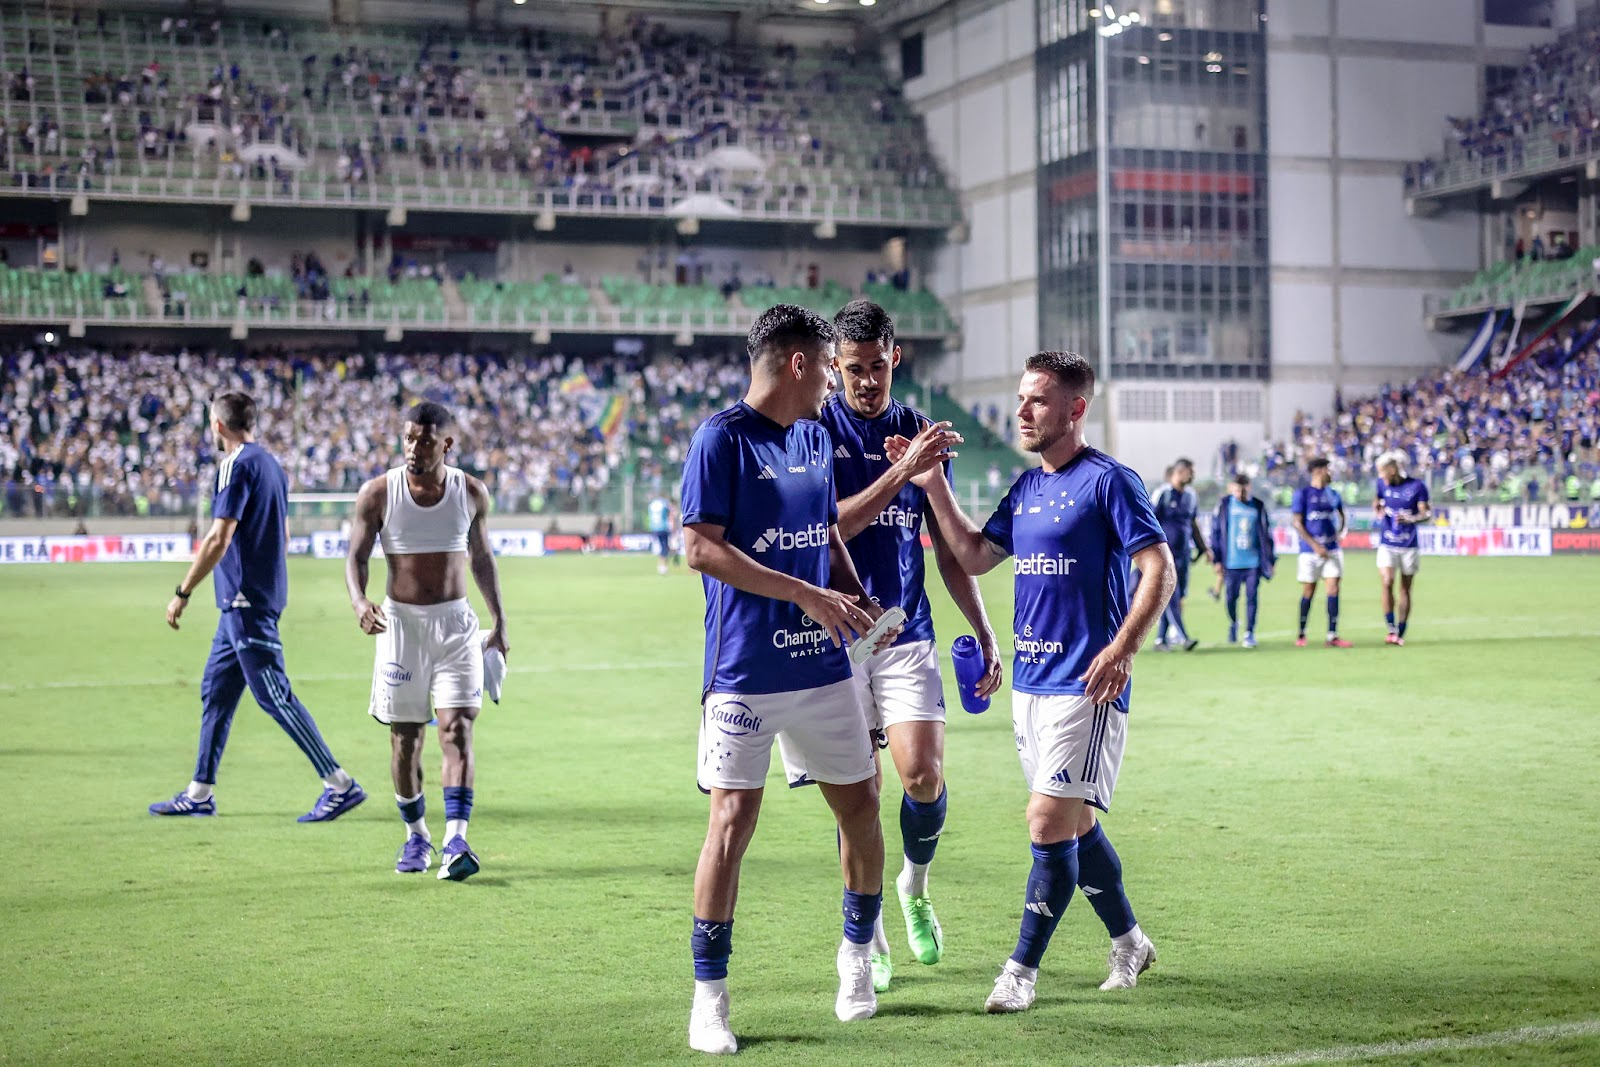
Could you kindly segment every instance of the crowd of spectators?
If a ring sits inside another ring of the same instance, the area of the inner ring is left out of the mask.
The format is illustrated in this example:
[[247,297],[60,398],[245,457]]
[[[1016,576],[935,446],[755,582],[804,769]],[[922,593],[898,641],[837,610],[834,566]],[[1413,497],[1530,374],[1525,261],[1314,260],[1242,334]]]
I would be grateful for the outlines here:
[[[272,68],[201,60],[198,75],[185,46],[215,57],[224,23],[137,22],[152,56],[168,56],[167,68],[158,57],[130,70],[92,70],[81,76],[84,113],[101,121],[69,122],[69,137],[47,110],[22,128],[0,131],[0,165],[17,164],[23,185],[74,172],[84,179],[112,171],[131,139],[136,156],[166,161],[186,152],[224,175],[292,183],[294,166],[318,142],[332,146],[331,156],[317,162],[318,175],[356,186],[380,178],[401,161],[410,169],[516,173],[536,185],[611,195],[633,192],[642,174],[666,181],[726,179],[728,191],[745,190],[729,176],[697,169],[696,160],[721,144],[744,144],[768,155],[786,155],[805,166],[847,165],[895,174],[901,186],[930,186],[939,175],[924,136],[887,82],[857,99],[860,111],[883,123],[884,137],[840,146],[811,128],[812,101],[837,101],[843,84],[835,69],[799,68],[794,47],[730,48],[634,15],[609,38],[551,41],[543,30],[509,34],[465,52],[459,32],[434,27],[382,44],[346,44],[325,52],[290,29],[263,23],[263,39],[271,48],[299,52],[299,63],[275,61]],[[38,77],[24,66],[7,73],[10,99],[35,101]],[[247,165],[237,149],[264,141],[283,151],[284,169],[273,158]],[[637,138],[631,129],[589,121],[604,112],[619,113],[656,134]],[[810,195],[803,182],[760,185],[763,194],[785,197]],[[190,133],[195,121],[229,131],[231,138]],[[108,29],[79,20],[74,33],[106,35]],[[855,66],[848,49],[840,49],[840,67]]]
[[1268,473],[1299,466],[1317,455],[1329,458],[1335,479],[1361,485],[1373,482],[1376,457],[1392,448],[1406,454],[1413,474],[1434,484],[1436,492],[1490,493],[1503,500],[1552,499],[1570,475],[1587,485],[1600,474],[1600,351],[1592,346],[1573,351],[1574,335],[1561,336],[1496,379],[1487,367],[1462,372],[1447,370],[1382,390],[1377,395],[1340,404],[1327,419],[1297,415],[1290,441],[1267,447],[1261,466]]
[[[1556,42],[1531,48],[1528,61],[1517,71],[1510,83],[1490,93],[1480,114],[1449,118],[1442,161],[1446,164],[1462,160],[1486,165],[1519,167],[1530,138],[1549,137],[1560,157],[1587,150],[1600,134],[1600,29],[1573,29]],[[1438,163],[1431,160],[1407,167],[1407,187],[1429,188],[1437,179]]]
[[[189,514],[209,490],[208,471],[217,460],[204,425],[207,399],[224,389],[241,388],[255,396],[263,413],[257,438],[283,462],[294,492],[354,492],[363,481],[398,463],[401,414],[423,398],[446,404],[457,417],[455,462],[485,478],[501,510],[527,512],[596,511],[624,471],[646,492],[668,487],[683,459],[694,426],[741,395],[748,377],[742,356],[699,353],[691,357],[578,359],[555,354],[527,357],[488,353],[414,354],[335,354],[270,350],[243,353],[17,349],[0,354],[0,512],[8,515]],[[613,435],[601,433],[601,416],[615,394],[627,398],[626,417]]]

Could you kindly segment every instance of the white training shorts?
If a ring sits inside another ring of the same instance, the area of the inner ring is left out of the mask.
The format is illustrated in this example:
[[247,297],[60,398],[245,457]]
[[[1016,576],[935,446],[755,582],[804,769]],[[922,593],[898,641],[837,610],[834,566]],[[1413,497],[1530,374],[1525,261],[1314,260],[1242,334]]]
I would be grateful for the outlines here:
[[1013,734],[1030,791],[1054,797],[1082,799],[1105,812],[1109,810],[1125,746],[1127,715],[1113,704],[1095,705],[1084,695],[1035,695],[1013,692]]
[[433,605],[410,605],[386,599],[382,605],[388,624],[386,631],[377,635],[375,666],[369,713],[382,723],[427,723],[437,708],[480,708],[482,703],[483,657],[479,637],[479,620],[464,598]]
[[702,789],[758,789],[765,785],[773,742],[781,737],[790,786],[818,783],[850,785],[875,776],[874,747],[854,681],[849,679],[829,685],[800,691],[765,694],[708,694],[704,702],[699,738],[698,782]]
[[1377,549],[1376,565],[1380,570],[1397,569],[1401,575],[1410,576],[1417,574],[1420,558],[1420,548],[1416,546],[1405,548],[1397,548],[1380,544]]
[[1320,579],[1334,579],[1343,577],[1343,556],[1342,549],[1331,549],[1327,558],[1320,558],[1313,552],[1303,552],[1298,555],[1297,566],[1297,582],[1304,584],[1313,583]]

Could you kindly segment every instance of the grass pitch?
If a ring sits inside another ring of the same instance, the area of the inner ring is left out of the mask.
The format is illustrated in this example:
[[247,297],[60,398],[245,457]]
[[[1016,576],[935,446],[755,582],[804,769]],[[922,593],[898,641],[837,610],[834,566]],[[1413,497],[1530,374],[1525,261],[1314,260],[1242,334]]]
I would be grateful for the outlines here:
[[[390,799],[387,733],[365,716],[372,649],[346,607],[338,564],[295,560],[285,634],[290,673],[337,755],[373,798],[333,825],[296,825],[320,788],[298,750],[245,697],[221,771],[218,818],[159,820],[143,810],[189,780],[196,737],[199,675],[216,617],[201,593],[178,635],[161,618],[178,567],[96,565],[0,568],[0,706],[8,720],[0,761],[14,816],[0,899],[0,1062],[157,1064],[688,1063],[690,885],[706,808],[693,783],[701,643],[699,583],[681,572],[660,580],[643,557],[502,561],[513,648],[506,702],[480,719],[474,841],[485,871],[465,885],[393,874],[402,828]],[[1384,648],[1371,556],[1352,555],[1342,618],[1352,651],[1291,647],[1297,588],[1285,576],[1265,587],[1260,650],[1221,648],[1222,610],[1193,588],[1188,613],[1204,648],[1190,655],[1144,653],[1137,664],[1129,747],[1108,830],[1122,855],[1134,908],[1162,957],[1134,992],[1103,995],[1105,932],[1083,900],[1075,900],[1044,963],[1036,1009],[1020,1017],[984,1017],[980,1005],[1014,940],[1029,857],[1006,695],[983,717],[954,711],[947,740],[950,819],[930,883],[948,941],[945,961],[931,969],[911,962],[890,890],[897,976],[874,1021],[844,1026],[832,1018],[840,886],[830,820],[819,795],[773,786],[744,873],[730,985],[744,1060],[754,1063],[1160,1065],[1600,1020],[1600,714],[1600,563],[1590,558],[1425,560],[1407,648]],[[1591,1030],[1558,1041],[1391,1056],[1391,1064],[1600,1064],[1600,1038]],[[1009,624],[1009,577],[985,579],[992,615]],[[434,834],[443,829],[435,746],[429,741],[428,788]],[[897,786],[885,788],[885,834],[898,864]],[[942,590],[935,598],[943,645],[961,631]]]

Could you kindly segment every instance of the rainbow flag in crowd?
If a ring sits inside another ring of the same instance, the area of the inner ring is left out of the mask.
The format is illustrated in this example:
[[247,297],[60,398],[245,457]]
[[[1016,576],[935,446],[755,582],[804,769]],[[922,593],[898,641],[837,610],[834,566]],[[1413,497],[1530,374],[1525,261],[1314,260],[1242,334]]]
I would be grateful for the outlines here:
[[595,387],[580,363],[574,363],[572,369],[562,380],[559,385],[559,392],[563,395],[568,395],[588,393],[593,391]]
[[624,424],[629,404],[626,394],[620,390],[612,393],[600,413],[596,427],[604,439],[610,441],[620,432]]

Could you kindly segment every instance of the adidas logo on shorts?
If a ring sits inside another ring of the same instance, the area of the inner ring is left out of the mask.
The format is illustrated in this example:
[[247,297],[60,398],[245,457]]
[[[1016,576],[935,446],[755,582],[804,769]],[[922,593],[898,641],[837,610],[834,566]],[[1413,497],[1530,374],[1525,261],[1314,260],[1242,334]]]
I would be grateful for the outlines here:
[[1060,784],[1069,785],[1073,783],[1067,768],[1063,768],[1050,777],[1050,781]]

